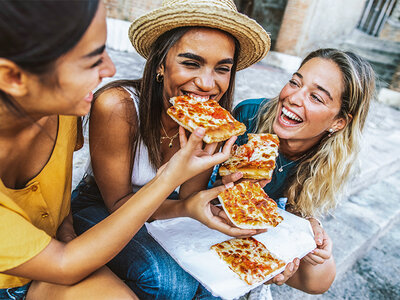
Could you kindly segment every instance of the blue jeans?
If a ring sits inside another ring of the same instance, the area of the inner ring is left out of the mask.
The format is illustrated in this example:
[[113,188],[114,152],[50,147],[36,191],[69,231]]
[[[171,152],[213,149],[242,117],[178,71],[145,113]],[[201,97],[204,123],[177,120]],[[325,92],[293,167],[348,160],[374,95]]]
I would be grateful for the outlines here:
[[[215,297],[190,275],[179,266],[174,260],[148,233],[144,225],[121,252],[106,265],[129,286],[140,299],[178,299],[220,299]],[[74,220],[74,227],[77,234],[81,234],[107,217],[109,213],[105,206],[93,177],[88,176],[84,178],[72,193],[72,209]]]
[[0,289],[0,300],[24,300],[26,299],[26,295],[28,291],[29,287],[31,283],[29,283],[25,285],[20,287],[10,288]]

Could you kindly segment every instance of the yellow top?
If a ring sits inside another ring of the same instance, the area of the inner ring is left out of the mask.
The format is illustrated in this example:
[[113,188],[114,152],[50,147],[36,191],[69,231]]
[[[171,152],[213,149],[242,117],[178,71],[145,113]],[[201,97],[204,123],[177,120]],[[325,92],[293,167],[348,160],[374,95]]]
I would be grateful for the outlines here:
[[[55,237],[58,228],[70,211],[70,203],[73,153],[76,142],[76,130],[77,118],[69,116],[60,116],[56,141],[53,151],[49,160],[37,176],[30,180],[24,188],[16,190],[5,187],[0,179],[0,272],[17,267],[40,253],[50,242],[52,237]],[[0,273],[0,289],[21,286],[31,281],[30,279],[12,276]]]

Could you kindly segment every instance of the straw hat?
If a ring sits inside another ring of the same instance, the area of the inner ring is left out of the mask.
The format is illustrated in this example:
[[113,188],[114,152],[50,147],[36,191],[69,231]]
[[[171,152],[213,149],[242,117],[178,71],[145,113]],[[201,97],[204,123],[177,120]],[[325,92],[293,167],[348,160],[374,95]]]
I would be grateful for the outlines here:
[[237,70],[241,70],[261,60],[268,53],[270,46],[270,38],[267,32],[254,20],[238,12],[233,0],[164,0],[161,7],[139,17],[131,25],[129,31],[129,37],[134,47],[140,55],[147,59],[149,55],[151,46],[160,35],[174,28],[188,26],[199,26],[215,28],[228,32],[236,38],[240,44],[241,49],[239,54]]

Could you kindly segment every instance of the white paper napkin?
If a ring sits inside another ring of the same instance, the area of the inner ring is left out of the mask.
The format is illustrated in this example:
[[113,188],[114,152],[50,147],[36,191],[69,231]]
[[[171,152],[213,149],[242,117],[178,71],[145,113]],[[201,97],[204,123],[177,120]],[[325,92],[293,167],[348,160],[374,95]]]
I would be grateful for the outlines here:
[[[214,296],[218,296],[225,299],[232,299],[237,298],[258,286],[284,270],[284,267],[272,273],[262,282],[256,284],[250,285],[240,279],[219,257],[210,247],[215,244],[233,238],[209,228],[194,219],[188,218],[177,218],[166,220],[160,220],[145,224],[149,232],[154,238],[177,262],[181,267],[189,273],[207,288]],[[287,263],[292,261],[296,257],[301,258],[311,251],[316,247],[310,222],[278,208],[280,214],[284,219],[277,227],[270,229],[265,233],[254,236],[254,238],[261,242],[266,246],[268,250]]]

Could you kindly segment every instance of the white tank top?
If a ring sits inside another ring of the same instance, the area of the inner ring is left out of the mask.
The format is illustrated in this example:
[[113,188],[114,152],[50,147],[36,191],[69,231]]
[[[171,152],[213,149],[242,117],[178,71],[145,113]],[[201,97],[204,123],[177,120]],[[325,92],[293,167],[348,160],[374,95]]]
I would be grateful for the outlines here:
[[[149,154],[148,153],[148,149],[145,145],[142,140],[141,140],[137,148],[135,155],[134,162],[131,179],[132,185],[134,186],[134,190],[143,186],[148,183],[152,179],[153,179],[156,174],[157,170],[150,164]],[[124,87],[125,90],[130,94],[135,106],[137,114],[139,114],[139,100],[137,96],[136,96],[132,87]],[[138,118],[139,121],[139,115]]]

